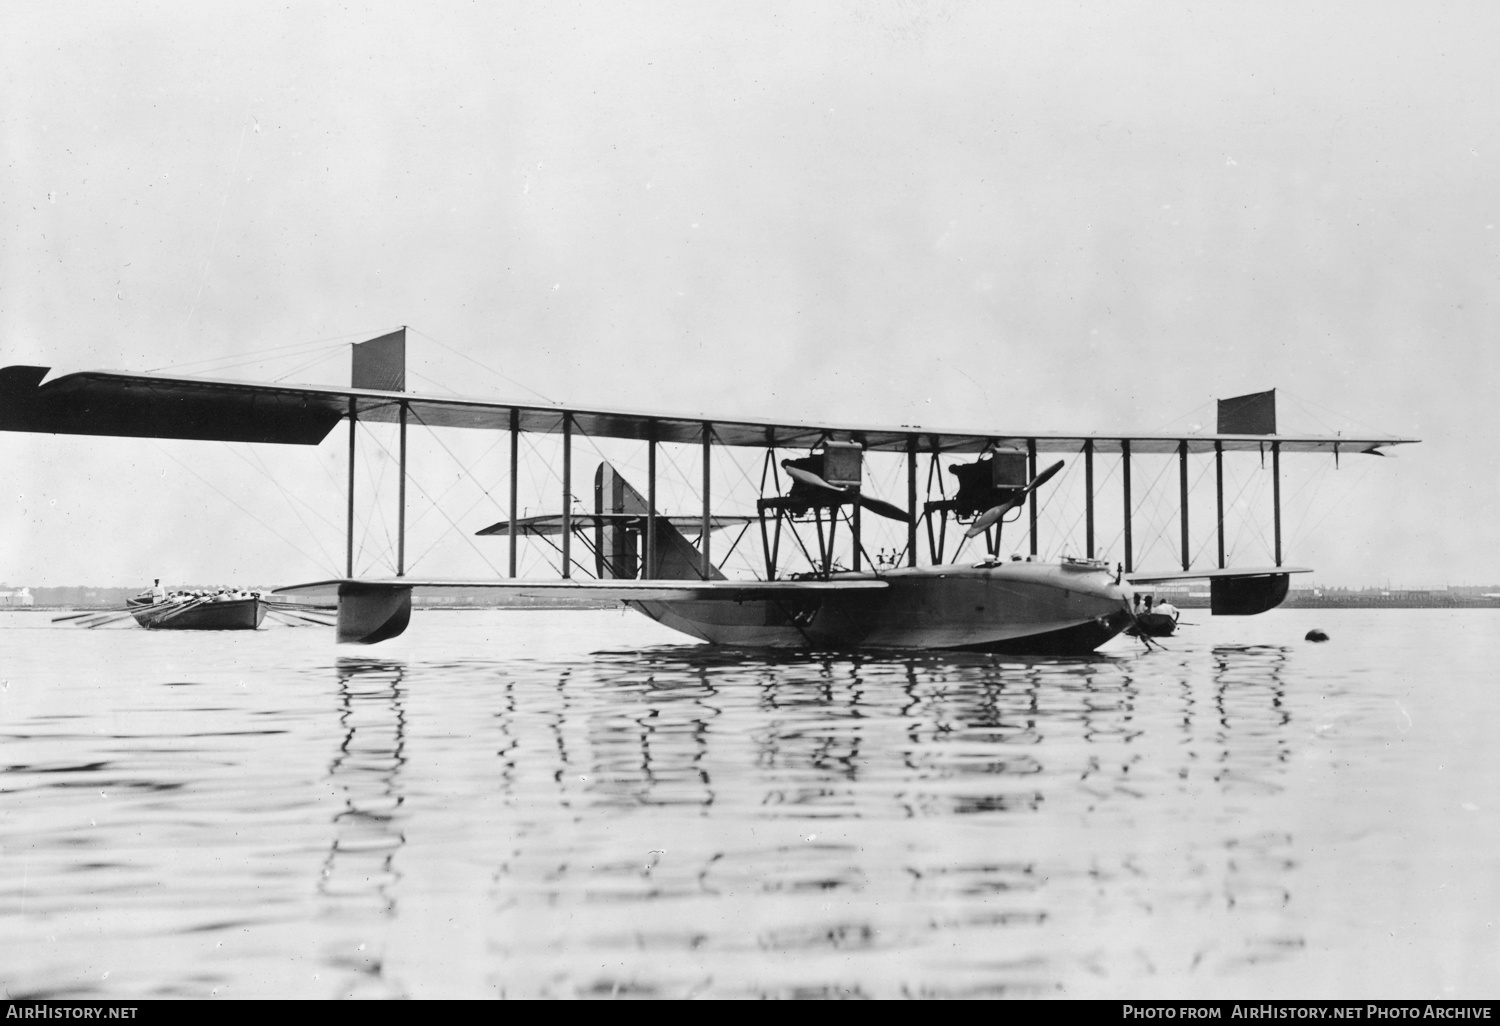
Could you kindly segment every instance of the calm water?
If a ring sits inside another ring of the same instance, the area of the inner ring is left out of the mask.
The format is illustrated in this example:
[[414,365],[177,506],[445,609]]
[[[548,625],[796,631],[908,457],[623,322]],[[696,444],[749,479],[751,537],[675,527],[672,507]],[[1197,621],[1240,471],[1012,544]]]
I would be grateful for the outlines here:
[[[1500,990],[1500,711],[1494,611],[1280,611],[1244,620],[1188,612],[1200,624],[1151,654],[1120,638],[1091,660],[773,655],[705,650],[626,612],[418,612],[408,636],[376,649],[338,650],[324,628],[205,634],[54,628],[47,613],[0,613],[0,982],[6,996],[366,997],[641,996],[1494,997]],[[1316,625],[1333,637],[1321,646],[1301,640]]]

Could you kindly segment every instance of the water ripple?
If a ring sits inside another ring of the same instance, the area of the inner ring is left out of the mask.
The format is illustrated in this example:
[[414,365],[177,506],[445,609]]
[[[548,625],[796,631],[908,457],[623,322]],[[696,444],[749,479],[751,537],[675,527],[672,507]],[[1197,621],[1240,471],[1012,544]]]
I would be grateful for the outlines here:
[[[1420,906],[1400,896],[1424,875],[1470,883],[1499,832],[1477,780],[1495,778],[1487,739],[1467,725],[1496,700],[1471,687],[1466,718],[1402,684],[1412,660],[1390,642],[1391,621],[1341,624],[1345,648],[1303,646],[1288,610],[1256,621],[1285,627],[1252,644],[1216,642],[1227,626],[1146,655],[1122,646],[1091,659],[1029,660],[972,655],[785,653],[634,643],[642,624],[610,614],[424,614],[399,656],[336,658],[318,631],[265,631],[239,636],[0,629],[9,685],[0,699],[6,762],[0,769],[0,979],[11,996],[223,996],[936,997],[1284,994],[1303,997],[1314,964],[1344,981],[1378,969],[1392,982],[1417,978],[1358,946],[1389,903],[1410,920],[1431,905],[1458,916],[1462,943],[1492,945],[1481,924],[1465,917],[1461,886]],[[1423,681],[1487,680],[1488,661],[1457,652]],[[1447,965],[1494,964],[1448,949]]]

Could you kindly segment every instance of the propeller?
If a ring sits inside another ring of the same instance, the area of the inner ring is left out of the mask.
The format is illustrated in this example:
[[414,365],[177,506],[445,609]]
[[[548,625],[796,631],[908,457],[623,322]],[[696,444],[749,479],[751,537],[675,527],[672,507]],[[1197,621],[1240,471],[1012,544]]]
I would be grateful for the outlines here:
[[966,539],[975,537],[1000,520],[1005,514],[1021,505],[1030,494],[1060,471],[1065,462],[1060,460],[1038,474],[1035,478],[1013,497],[1005,502],[989,509],[980,515],[965,532]]
[[834,485],[808,470],[790,465],[791,460],[783,460],[781,465],[792,479],[802,484],[841,495],[850,496],[864,508],[875,514],[905,523],[911,523],[911,518],[908,512],[890,503],[867,496],[856,490]]

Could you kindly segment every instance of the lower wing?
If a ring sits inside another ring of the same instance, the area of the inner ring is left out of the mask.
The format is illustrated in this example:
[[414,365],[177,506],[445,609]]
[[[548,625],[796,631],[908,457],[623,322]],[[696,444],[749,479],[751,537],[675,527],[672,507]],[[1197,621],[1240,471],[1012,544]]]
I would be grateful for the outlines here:
[[340,578],[275,588],[275,593],[320,597],[338,597],[337,642],[367,645],[400,635],[409,623],[412,589],[475,588],[493,589],[521,597],[573,597],[607,601],[721,601],[738,602],[796,597],[819,593],[885,589],[888,583],[877,579],[838,581],[757,581],[543,580],[508,579],[496,580],[443,580],[403,578],[362,579]]
[[1207,579],[1210,584],[1210,610],[1213,615],[1253,615],[1274,608],[1282,602],[1288,592],[1290,574],[1312,572],[1310,568],[1276,566],[1272,567],[1198,570],[1194,571],[1138,572],[1125,574],[1125,579],[1133,585]]

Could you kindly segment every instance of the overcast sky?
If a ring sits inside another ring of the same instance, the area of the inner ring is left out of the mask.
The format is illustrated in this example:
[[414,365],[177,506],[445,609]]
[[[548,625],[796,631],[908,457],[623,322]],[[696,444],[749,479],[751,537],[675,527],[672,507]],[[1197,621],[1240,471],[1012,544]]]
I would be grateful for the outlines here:
[[[10,0],[0,35],[0,362],[87,368],[213,370],[240,354],[411,327],[412,388],[720,415],[1044,431],[1211,431],[1211,399],[1278,387],[1284,429],[1420,436],[1394,460],[1346,460],[1286,555],[1330,583],[1500,583],[1495,353],[1500,192],[1500,9],[1489,3],[862,3],[58,4]],[[309,528],[252,461],[285,485],[330,488],[342,441],[315,457],[216,444],[1,436],[0,580],[13,584],[131,584],[149,579],[273,583],[322,576],[322,568],[236,508],[243,505],[293,540]],[[348,357],[299,370],[297,356],[222,375],[339,381]],[[324,492],[329,518],[341,520],[336,490]]]

